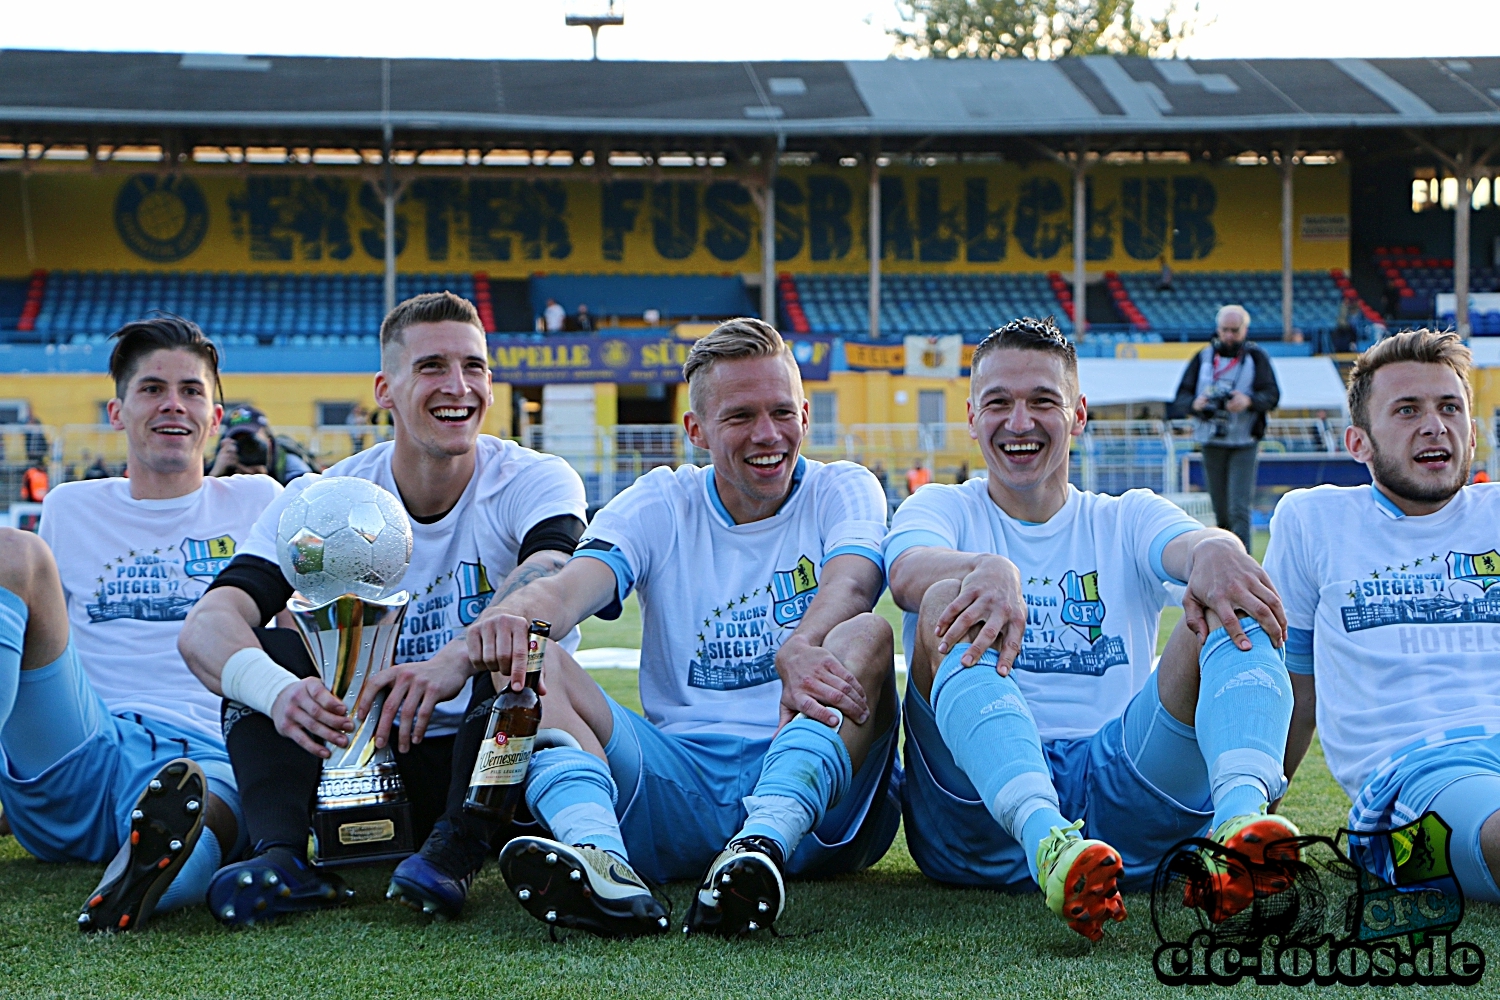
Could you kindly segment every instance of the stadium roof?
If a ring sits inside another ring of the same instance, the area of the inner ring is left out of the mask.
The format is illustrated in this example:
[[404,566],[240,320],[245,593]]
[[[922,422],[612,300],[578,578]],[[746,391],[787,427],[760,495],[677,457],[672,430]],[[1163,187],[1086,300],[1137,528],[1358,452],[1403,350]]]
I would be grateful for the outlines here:
[[570,143],[609,137],[753,140],[781,136],[804,147],[822,141],[925,138],[929,149],[970,148],[1007,137],[1171,137],[1192,133],[1336,135],[1366,129],[1500,128],[1500,58],[1416,59],[1155,60],[1102,56],[1054,61],[892,60],[877,62],[660,62],[379,59],[0,50],[0,141],[89,142],[159,141],[164,130],[177,134],[182,144],[243,142],[256,135],[376,147],[387,123],[398,133],[397,145],[493,145],[501,136]]

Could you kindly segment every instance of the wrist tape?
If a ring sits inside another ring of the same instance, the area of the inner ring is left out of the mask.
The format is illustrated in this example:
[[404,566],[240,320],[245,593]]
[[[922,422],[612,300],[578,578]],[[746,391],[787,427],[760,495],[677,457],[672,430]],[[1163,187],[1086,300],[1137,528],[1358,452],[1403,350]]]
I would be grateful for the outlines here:
[[221,673],[220,684],[223,695],[227,699],[241,703],[269,717],[276,699],[284,689],[300,681],[296,676],[278,664],[260,647],[241,648],[226,661]]

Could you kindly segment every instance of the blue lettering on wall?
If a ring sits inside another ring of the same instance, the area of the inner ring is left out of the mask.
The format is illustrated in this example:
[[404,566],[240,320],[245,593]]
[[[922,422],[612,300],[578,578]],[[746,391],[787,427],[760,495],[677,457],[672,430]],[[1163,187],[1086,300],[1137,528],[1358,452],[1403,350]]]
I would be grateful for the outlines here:
[[[703,200],[707,225],[704,238],[706,248],[716,259],[727,262],[739,260],[749,252],[754,222],[746,210],[751,201],[749,192],[737,182],[716,182],[708,186]],[[608,255],[609,230],[605,229],[606,259],[612,259]]]

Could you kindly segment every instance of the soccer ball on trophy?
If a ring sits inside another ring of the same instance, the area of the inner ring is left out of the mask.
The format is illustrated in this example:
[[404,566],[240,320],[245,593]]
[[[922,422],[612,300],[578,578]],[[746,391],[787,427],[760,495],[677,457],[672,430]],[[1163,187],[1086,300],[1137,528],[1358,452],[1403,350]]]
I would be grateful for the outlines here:
[[285,577],[310,605],[321,605],[348,593],[367,600],[383,600],[398,591],[410,560],[413,541],[410,524],[402,504],[391,492],[367,480],[351,477],[323,477],[290,502],[279,519],[277,535],[278,561]]

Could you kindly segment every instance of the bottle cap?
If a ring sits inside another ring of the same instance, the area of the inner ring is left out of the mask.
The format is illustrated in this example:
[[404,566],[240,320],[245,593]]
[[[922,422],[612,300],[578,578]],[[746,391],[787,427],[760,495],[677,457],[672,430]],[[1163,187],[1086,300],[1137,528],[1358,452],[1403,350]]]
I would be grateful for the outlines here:
[[546,637],[550,636],[551,624],[548,622],[540,620],[534,620],[530,623],[529,632]]

